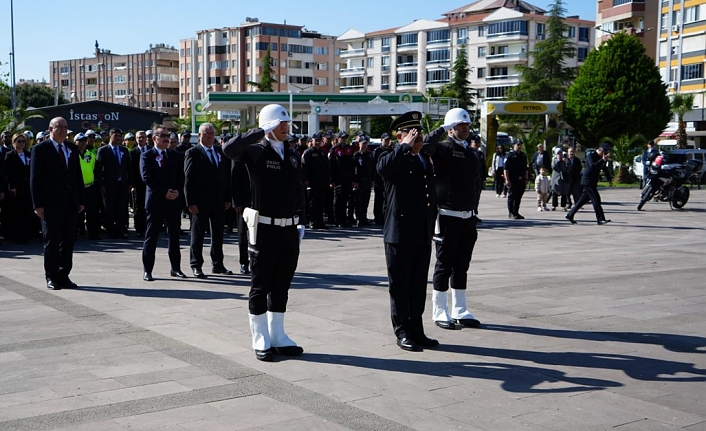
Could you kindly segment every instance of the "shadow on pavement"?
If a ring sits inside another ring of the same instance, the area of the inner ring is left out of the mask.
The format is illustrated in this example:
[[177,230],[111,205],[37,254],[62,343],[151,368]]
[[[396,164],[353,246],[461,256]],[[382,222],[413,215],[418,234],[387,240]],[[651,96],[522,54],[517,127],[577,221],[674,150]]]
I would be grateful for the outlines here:
[[222,292],[216,291],[189,289],[156,289],[146,288],[142,289],[136,288],[109,287],[101,286],[80,286],[75,290],[100,293],[104,293],[122,295],[132,297],[159,298],[185,299],[202,300],[235,299],[247,299],[247,292],[243,293]]

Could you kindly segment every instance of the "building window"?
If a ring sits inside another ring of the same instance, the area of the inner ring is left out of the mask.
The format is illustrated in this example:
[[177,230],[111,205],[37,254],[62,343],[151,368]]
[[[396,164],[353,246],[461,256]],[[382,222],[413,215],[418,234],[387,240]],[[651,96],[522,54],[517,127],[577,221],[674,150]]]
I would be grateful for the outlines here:
[[581,27],[579,29],[579,42],[590,42],[590,33],[589,28]]
[[374,45],[374,39],[368,39],[366,40],[367,44],[367,49],[373,49]]
[[463,44],[467,43],[467,28],[460,28],[458,29],[457,42],[459,44]]
[[97,91],[95,90],[90,90],[85,92],[85,97],[88,98],[96,98],[97,96]]
[[408,34],[398,35],[397,38],[397,45],[398,47],[409,46],[413,46],[417,45],[418,41],[418,34],[416,33],[410,33]]
[[374,83],[374,77],[370,76],[368,76],[367,79],[367,84],[368,86],[372,86]]
[[397,85],[399,86],[412,85],[417,85],[417,72],[403,72],[405,73],[401,73],[397,74]]
[[440,43],[446,43],[450,41],[450,29],[443,29],[441,30],[435,30],[427,32],[427,44]]
[[537,23],[536,26],[536,38],[542,40],[545,38],[545,24],[543,23]]
[[373,57],[369,57],[368,59],[367,57],[367,67],[369,68],[373,68],[374,66],[374,59]]
[[122,98],[126,96],[127,94],[127,90],[125,89],[118,89],[116,90],[115,91],[115,97],[120,98]]
[[682,80],[700,79],[704,78],[704,63],[698,63],[696,64],[686,65],[682,66],[681,70],[681,74]]
[[578,62],[584,62],[586,59],[588,52],[588,48],[584,47],[579,47],[577,51],[577,58]]
[[484,68],[478,68],[477,71],[477,78],[479,78],[480,79],[485,78],[486,69]]
[[418,64],[414,55],[398,55],[397,58],[397,66],[405,67],[406,66],[415,66]]
[[86,81],[86,85],[97,85],[97,78],[87,78]]
[[426,73],[426,84],[443,83],[447,83],[449,80],[449,69],[437,69],[435,70],[428,70]]
[[569,27],[568,30],[568,38],[573,39],[576,37],[576,28],[574,27]]
[[184,57],[185,55],[185,49],[180,49],[180,57]]
[[486,98],[489,99],[495,99],[504,98],[506,93],[508,89],[513,88],[510,86],[501,86],[499,87],[488,87],[486,90]]
[[114,76],[114,83],[123,83],[127,82],[127,80],[126,76],[122,76],[123,75],[119,76]]
[[[699,21],[699,6],[695,6],[691,7],[687,7],[685,10],[685,16],[684,14],[685,23],[689,23],[697,21]],[[703,7],[705,6],[700,6]]]
[[478,36],[480,37],[484,37],[486,33],[486,26],[483,25],[478,27]]
[[450,56],[450,49],[442,49],[440,50],[433,50],[427,51],[427,63],[445,63],[449,62]]
[[328,78],[323,77],[321,78],[315,78],[315,85],[320,86],[327,86],[328,84]]
[[527,35],[527,21],[519,20],[512,20],[510,21],[506,21],[495,23],[490,24],[488,27],[488,37],[493,37],[509,35]]
[[479,58],[484,57],[486,57],[486,47],[478,47],[478,56]]
[[314,54],[319,55],[328,55],[328,47],[321,47],[317,46],[315,47],[314,48]]
[[292,84],[309,84],[309,85],[313,84],[313,77],[299,76],[291,76],[290,74],[288,82]]
[[382,57],[381,58],[381,67],[382,71],[389,71],[390,69],[390,56],[384,56]]
[[60,85],[63,87],[68,87],[69,85],[69,80],[67,79],[63,79],[60,81],[61,83]]
[[383,52],[389,52],[390,50],[390,38],[388,37],[383,37],[381,40],[381,48]]

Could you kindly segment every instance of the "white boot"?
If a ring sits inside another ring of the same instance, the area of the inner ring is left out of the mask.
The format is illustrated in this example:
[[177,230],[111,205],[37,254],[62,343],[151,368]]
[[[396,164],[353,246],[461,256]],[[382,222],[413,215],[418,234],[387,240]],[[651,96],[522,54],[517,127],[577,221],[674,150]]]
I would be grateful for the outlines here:
[[288,337],[284,330],[283,324],[284,320],[284,313],[280,312],[271,312],[267,311],[267,316],[269,332],[269,336],[272,345],[275,351],[280,354],[290,356],[295,356],[303,353],[303,349],[297,346],[295,342]]
[[451,320],[448,309],[448,292],[444,292],[433,290],[432,299],[433,310],[432,314],[432,318],[436,325],[445,329],[455,329],[455,326]]
[[257,359],[263,361],[272,361],[272,354],[270,350],[271,346],[270,336],[268,328],[268,320],[267,315],[264,313],[259,315],[255,315],[249,314],[249,319],[252,336],[252,348],[255,350]]
[[480,327],[480,322],[468,311],[466,303],[466,289],[455,289],[451,289],[451,302],[452,306],[451,313],[451,318],[464,326],[476,327]]

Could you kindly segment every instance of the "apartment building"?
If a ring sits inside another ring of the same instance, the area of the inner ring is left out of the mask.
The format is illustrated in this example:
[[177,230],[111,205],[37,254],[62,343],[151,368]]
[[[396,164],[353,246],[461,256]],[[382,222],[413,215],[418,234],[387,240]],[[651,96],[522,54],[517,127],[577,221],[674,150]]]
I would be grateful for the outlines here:
[[596,35],[597,45],[610,38],[613,33],[625,31],[638,37],[645,46],[647,55],[657,60],[657,41],[660,0],[597,0],[596,28]]
[[269,48],[272,61],[273,77],[276,81],[273,86],[275,92],[318,92],[327,93],[335,92],[338,73],[336,69],[336,39],[307,29],[302,26],[261,22],[256,18],[247,18],[240,26],[197,31],[197,38],[181,40],[179,46],[179,85],[180,115],[187,115],[187,109],[194,100],[201,100],[210,92],[239,92],[258,91],[248,82],[260,82],[263,71],[263,61]]
[[[520,0],[482,0],[445,13],[444,18],[436,20],[417,20],[404,26],[364,34],[352,29],[337,38],[344,46],[340,53],[340,92],[425,92],[430,88],[438,88],[450,82],[451,69],[460,49],[465,49],[472,72],[471,85],[479,91],[479,101],[504,98],[507,90],[519,83],[518,66],[533,64],[528,54],[546,34],[546,22],[549,18],[545,10]],[[573,16],[565,19],[569,27],[567,36],[576,44],[576,57],[566,59],[566,65],[575,67],[582,64],[594,43],[592,36],[595,23]]]
[[163,44],[150,45],[146,52],[122,55],[113,53],[109,50],[100,48],[96,40],[94,56],[75,59],[50,61],[50,86],[72,103],[91,101],[103,101],[138,108],[149,109],[167,113],[171,116],[177,115],[179,108],[178,80],[179,64],[178,51],[174,47]]

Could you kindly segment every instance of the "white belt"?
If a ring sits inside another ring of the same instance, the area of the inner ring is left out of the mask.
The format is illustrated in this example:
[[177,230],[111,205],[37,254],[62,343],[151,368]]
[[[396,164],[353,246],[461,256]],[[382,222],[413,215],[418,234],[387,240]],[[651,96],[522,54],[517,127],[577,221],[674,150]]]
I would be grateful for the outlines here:
[[472,217],[476,215],[476,212],[472,210],[470,211],[457,211],[448,209],[440,208],[439,210],[439,214],[442,215],[454,217],[463,219],[467,219]]
[[260,215],[259,214],[258,222],[261,224],[278,226],[283,227],[288,226],[297,225],[299,221],[299,217],[297,216],[292,217],[288,218],[272,218]]

